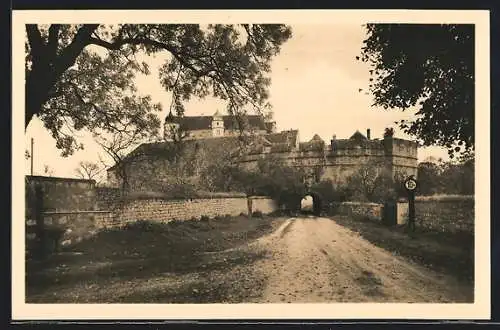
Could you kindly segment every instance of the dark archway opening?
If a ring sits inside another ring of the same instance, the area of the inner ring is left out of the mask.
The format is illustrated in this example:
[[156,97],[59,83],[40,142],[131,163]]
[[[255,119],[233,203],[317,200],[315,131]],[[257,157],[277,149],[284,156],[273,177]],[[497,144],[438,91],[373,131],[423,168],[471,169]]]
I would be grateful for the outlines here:
[[322,208],[322,203],[321,196],[318,194],[313,192],[309,192],[302,198],[301,203],[301,213],[306,214],[311,214],[316,216],[320,216]]

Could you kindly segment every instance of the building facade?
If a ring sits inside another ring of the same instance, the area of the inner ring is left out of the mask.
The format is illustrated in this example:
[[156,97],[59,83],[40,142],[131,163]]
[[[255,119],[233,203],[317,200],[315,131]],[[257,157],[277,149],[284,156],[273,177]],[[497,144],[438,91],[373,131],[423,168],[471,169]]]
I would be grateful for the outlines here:
[[334,136],[327,145],[317,134],[308,142],[298,142],[298,132],[290,131],[280,132],[292,137],[292,143],[282,145],[277,144],[266,146],[263,142],[262,147],[255,148],[238,159],[238,163],[244,166],[248,171],[256,168],[260,159],[267,157],[278,159],[289,166],[300,167],[308,172],[311,181],[331,180],[336,184],[345,184],[347,179],[361,168],[366,166],[376,169],[377,173],[384,171],[390,173],[392,177],[401,176],[417,175],[418,158],[417,153],[417,142],[387,136],[381,139],[370,139],[368,130],[366,136],[357,131],[349,139],[338,139]]
[[175,116],[170,112],[165,119],[164,126],[164,137],[165,141],[173,141],[177,135],[181,134],[183,139],[187,140],[211,138],[215,138],[227,136],[238,136],[242,130],[245,134],[254,135],[261,135],[275,132],[275,122],[265,120],[263,116],[257,115],[245,115],[237,119],[233,116],[223,115],[217,110],[212,116],[187,116],[179,117]]

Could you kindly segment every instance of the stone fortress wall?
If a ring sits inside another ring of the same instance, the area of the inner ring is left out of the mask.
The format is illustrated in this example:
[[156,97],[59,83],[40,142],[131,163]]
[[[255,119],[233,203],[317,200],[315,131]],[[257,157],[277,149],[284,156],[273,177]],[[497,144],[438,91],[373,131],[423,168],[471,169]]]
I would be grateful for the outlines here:
[[361,143],[361,145],[349,144],[341,144],[336,148],[333,140],[330,145],[325,145],[323,150],[317,150],[307,151],[295,150],[283,152],[269,152],[267,149],[260,153],[243,156],[238,163],[249,170],[256,168],[259,160],[271,155],[288,165],[303,168],[311,172],[319,168],[321,175],[320,180],[330,179],[336,184],[342,184],[346,182],[347,178],[353,174],[363,166],[370,166],[380,171],[384,170],[388,171],[394,176],[400,173],[406,176],[411,175],[417,176],[417,168],[418,164],[417,153],[417,146],[416,142],[391,137],[387,137],[381,140],[368,140],[370,143]]

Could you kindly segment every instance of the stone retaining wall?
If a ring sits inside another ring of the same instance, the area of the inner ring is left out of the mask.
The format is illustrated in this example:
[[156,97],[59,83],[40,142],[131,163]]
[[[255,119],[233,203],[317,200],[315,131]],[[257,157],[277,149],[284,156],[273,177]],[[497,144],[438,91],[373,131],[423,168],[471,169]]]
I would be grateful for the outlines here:
[[[475,218],[474,203],[473,197],[464,196],[463,198],[437,199],[416,198],[415,207],[416,225],[422,229],[452,233],[459,232],[467,232],[472,234],[474,231],[474,222]],[[336,205],[336,213],[354,217],[362,217],[377,221],[382,221],[383,211],[383,205],[381,204],[358,202],[344,202]],[[403,225],[407,223],[408,219],[408,203],[401,201],[397,203],[397,225]]]
[[375,203],[355,202],[344,202],[339,204],[338,203],[336,210],[338,214],[345,215],[353,217],[366,217],[372,220],[377,221],[382,221],[382,211],[383,205]]
[[259,211],[263,213],[264,214],[268,214],[273,212],[277,210],[278,208],[277,203],[273,200],[267,197],[254,196],[249,198],[252,200],[252,212]]
[[[188,220],[205,216],[211,217],[227,215],[236,216],[242,213],[248,214],[249,210],[249,205],[247,197],[220,197],[216,198],[202,198],[187,200],[166,200],[158,198],[146,199],[139,199],[124,201],[120,207],[115,210],[115,216],[104,224],[106,227],[123,225],[123,224],[140,220],[166,222],[174,220]],[[251,212],[259,211],[265,214],[270,213],[276,210],[277,206],[275,202],[268,198],[261,198],[251,197]]]
[[227,215],[236,216],[242,213],[246,214],[258,211],[267,214],[277,210],[277,205],[271,198],[256,196],[248,197],[244,194],[238,193],[207,193],[198,198],[183,200],[172,200],[159,193],[136,193],[123,196],[118,189],[110,188],[95,187],[95,181],[66,178],[36,177],[26,177],[26,236],[28,246],[35,237],[36,220],[33,213],[35,185],[41,185],[43,192],[43,207],[41,215],[47,228],[58,228],[63,234],[61,241],[68,244],[79,241],[94,234],[100,229],[121,226],[127,223],[142,220],[165,222],[173,220],[188,220],[205,216],[212,217]]

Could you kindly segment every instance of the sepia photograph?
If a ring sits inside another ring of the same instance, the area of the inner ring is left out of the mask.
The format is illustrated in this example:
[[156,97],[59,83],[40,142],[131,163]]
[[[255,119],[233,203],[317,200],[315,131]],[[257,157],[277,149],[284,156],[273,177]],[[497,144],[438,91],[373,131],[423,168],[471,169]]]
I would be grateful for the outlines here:
[[[410,306],[427,306],[428,314],[443,306],[446,315],[465,316],[468,307],[479,319],[489,314],[489,200],[476,198],[489,195],[489,40],[488,12],[466,11],[448,16],[399,11],[399,15],[378,15],[373,11],[320,11],[319,15],[268,11],[258,14],[227,11],[227,15],[208,12],[176,14],[159,11],[150,16],[132,11],[103,15],[27,11],[13,14],[14,101],[16,157],[13,194],[18,209],[13,226],[13,289],[22,308],[52,308],[52,317],[68,305],[75,311],[94,305],[97,315],[115,304],[186,306],[205,308],[222,303],[228,312],[251,303],[258,307],[252,317],[263,317],[266,308],[277,316],[303,317],[319,303],[327,317],[339,306],[351,306],[350,316],[361,316],[375,303],[380,313],[395,313],[395,305],[402,306],[400,317],[424,316]],[[133,317],[122,309],[124,319]]]

